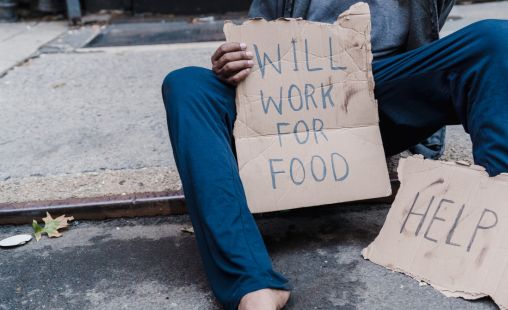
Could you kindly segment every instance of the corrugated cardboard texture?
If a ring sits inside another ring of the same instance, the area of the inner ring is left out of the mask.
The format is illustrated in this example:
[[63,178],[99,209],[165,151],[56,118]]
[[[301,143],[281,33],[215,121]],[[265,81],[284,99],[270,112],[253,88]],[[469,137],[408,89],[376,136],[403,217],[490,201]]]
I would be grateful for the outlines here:
[[378,237],[362,253],[365,258],[390,269],[405,273],[419,280],[427,282],[449,297],[462,297],[468,299],[476,299],[489,294],[502,309],[508,309],[508,175],[501,175],[491,179],[481,167],[453,163],[425,160],[419,157],[411,157],[400,161],[398,172],[401,186],[383,227]]
[[249,51],[253,52],[255,65],[247,79],[237,87],[237,118],[234,131],[240,173],[251,212],[260,212],[287,209],[386,196],[391,192],[383,149],[379,131],[377,105],[373,92],[374,84],[371,66],[372,57],[370,41],[370,16],[368,4],[358,3],[342,14],[334,24],[315,23],[297,19],[281,19],[269,22],[262,19],[249,20],[242,25],[225,23],[224,30],[228,42],[245,42]]

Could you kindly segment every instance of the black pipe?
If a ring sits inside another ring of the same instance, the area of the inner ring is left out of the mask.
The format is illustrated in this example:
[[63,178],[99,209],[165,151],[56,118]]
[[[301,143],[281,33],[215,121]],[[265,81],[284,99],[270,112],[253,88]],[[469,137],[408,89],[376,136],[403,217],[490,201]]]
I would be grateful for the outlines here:
[[38,5],[37,7],[39,11],[47,13],[56,13],[64,11],[66,7],[65,2],[65,0],[40,0],[38,1]]
[[71,24],[75,25],[81,23],[81,5],[80,0],[66,0],[67,12],[68,18]]
[[162,195],[164,196],[146,197],[133,197],[122,199],[101,199],[90,201],[83,200],[81,201],[61,201],[56,204],[50,203],[47,204],[43,203],[32,206],[15,206],[11,208],[4,206],[0,206],[0,225],[11,224],[29,224],[34,219],[40,220],[48,212],[57,215],[65,214],[73,217],[77,220],[80,219],[91,219],[95,220],[122,217],[130,217],[185,214],[185,204],[183,195]]
[[10,22],[15,21],[17,20],[17,16],[15,11],[17,4],[15,0],[0,0],[0,22]]

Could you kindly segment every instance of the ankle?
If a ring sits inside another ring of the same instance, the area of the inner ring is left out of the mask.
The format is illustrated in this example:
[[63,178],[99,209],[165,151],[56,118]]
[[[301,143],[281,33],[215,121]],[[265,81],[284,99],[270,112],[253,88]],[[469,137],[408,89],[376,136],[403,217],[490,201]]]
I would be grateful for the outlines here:
[[243,296],[238,307],[238,310],[278,310],[283,308],[286,304],[290,296],[290,292],[288,291],[272,289],[261,289],[247,294]]

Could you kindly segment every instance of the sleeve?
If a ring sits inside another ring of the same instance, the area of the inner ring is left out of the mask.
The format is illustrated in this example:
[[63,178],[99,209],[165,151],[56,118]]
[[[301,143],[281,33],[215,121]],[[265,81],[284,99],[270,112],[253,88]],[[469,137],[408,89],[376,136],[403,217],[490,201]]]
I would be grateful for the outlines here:
[[261,17],[267,20],[273,20],[283,16],[283,8],[284,0],[253,0],[248,13],[248,17],[251,18]]
[[455,0],[437,0],[438,17],[439,21],[439,28],[441,29],[443,26],[451,10],[455,3]]

